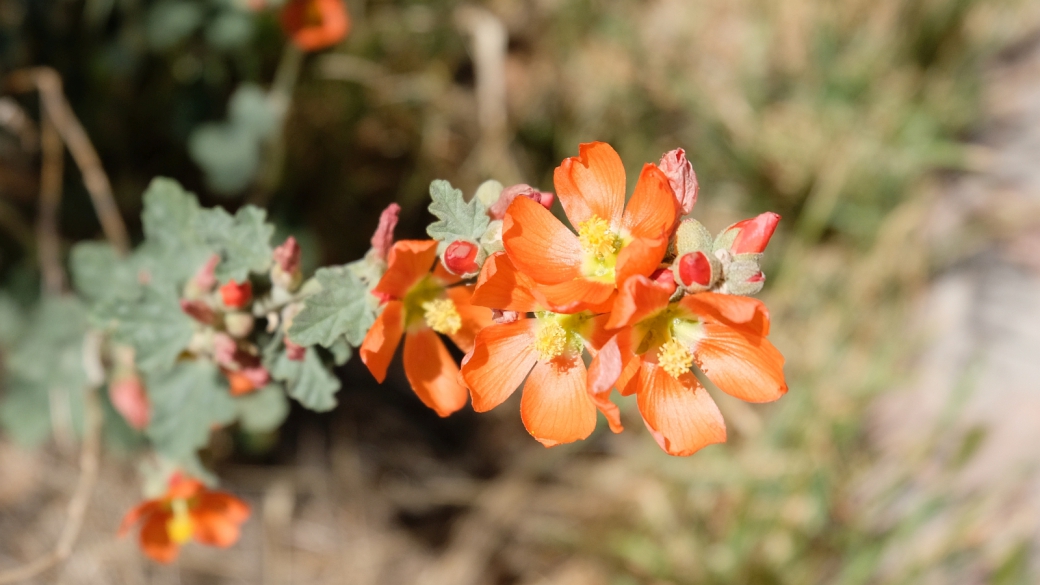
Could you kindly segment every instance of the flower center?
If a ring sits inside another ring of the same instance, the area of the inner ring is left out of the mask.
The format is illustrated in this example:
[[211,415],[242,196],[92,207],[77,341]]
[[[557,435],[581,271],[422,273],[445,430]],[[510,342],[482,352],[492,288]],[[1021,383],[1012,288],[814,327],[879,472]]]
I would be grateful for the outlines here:
[[424,320],[429,327],[438,333],[452,335],[458,332],[461,327],[461,318],[454,303],[449,299],[434,299],[421,304],[424,314]]
[[540,326],[536,336],[536,340],[534,346],[539,355],[540,361],[548,361],[561,355],[566,348],[568,335],[565,330],[557,321],[553,320],[545,323]]
[[546,362],[565,354],[580,353],[584,346],[580,331],[584,330],[587,322],[591,314],[584,313],[564,315],[547,312],[540,312],[535,314],[538,321],[538,326],[533,347],[538,353],[540,361]]
[[623,244],[621,236],[612,231],[609,222],[594,215],[588,219],[578,224],[578,236],[580,245],[585,255],[584,272],[587,277],[605,281],[613,281],[617,256]]
[[682,375],[688,372],[692,366],[693,362],[693,356],[689,349],[674,338],[661,345],[658,351],[658,363],[668,374],[677,379]]
[[193,523],[189,513],[187,501],[183,499],[175,499],[171,502],[173,515],[167,522],[166,527],[167,533],[171,541],[179,545],[185,543],[191,539],[194,531]]

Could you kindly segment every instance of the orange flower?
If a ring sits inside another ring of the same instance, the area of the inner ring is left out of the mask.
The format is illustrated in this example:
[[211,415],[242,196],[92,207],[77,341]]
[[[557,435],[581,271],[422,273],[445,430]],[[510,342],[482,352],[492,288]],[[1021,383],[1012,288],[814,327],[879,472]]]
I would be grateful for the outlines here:
[[748,297],[710,293],[689,294],[677,302],[669,303],[670,289],[640,276],[628,280],[619,294],[607,328],[620,330],[603,348],[596,360],[610,365],[592,364],[618,374],[616,385],[624,395],[638,393],[638,406],[646,424],[664,450],[673,455],[690,455],[706,445],[725,441],[725,425],[718,408],[691,371],[694,363],[724,392],[749,402],[769,402],[779,398],[788,391],[783,372],[784,358],[766,338],[769,327],[768,311],[760,301]]
[[119,529],[119,535],[124,536],[138,521],[143,521],[140,537],[140,545],[144,553],[155,561],[166,563],[173,561],[178,555],[180,546],[193,539],[202,544],[226,548],[235,543],[239,537],[241,524],[247,520],[250,514],[250,505],[231,494],[209,490],[201,482],[176,474],[170,479],[168,492],[160,498],[145,501],[129,511],[124,518]]
[[378,382],[385,380],[387,368],[404,335],[404,372],[419,398],[442,417],[447,416],[461,408],[466,403],[467,391],[458,380],[458,368],[438,334],[447,334],[462,351],[469,351],[479,330],[492,322],[490,310],[470,304],[471,288],[460,286],[448,287],[459,280],[437,264],[436,270],[430,271],[437,258],[437,241],[402,240],[395,243],[389,253],[387,270],[372,292],[384,299],[384,308],[363,341],[360,350],[361,358]]
[[281,24],[286,33],[299,48],[305,51],[318,51],[337,44],[346,36],[350,28],[350,20],[342,0],[290,0],[281,12]]
[[[512,322],[488,326],[477,334],[473,350],[464,358],[461,370],[463,378],[471,391],[474,410],[483,413],[502,403],[523,383],[524,387],[521,403],[522,420],[529,433],[547,447],[584,439],[595,429],[597,408],[604,412],[614,432],[621,432],[618,408],[607,399],[599,400],[587,391],[587,371],[582,358],[582,351],[587,348],[592,351],[603,340],[606,315],[596,316],[589,312],[562,314],[549,311],[545,301],[527,276],[517,271],[506,255],[499,252],[488,258],[482,271],[473,298],[473,303],[519,313],[519,318]],[[532,311],[535,318],[526,317]]]
[[626,177],[620,157],[608,144],[596,142],[580,145],[579,156],[566,159],[555,171],[554,180],[557,195],[569,220],[578,229],[576,235],[537,202],[525,197],[516,198],[505,214],[502,233],[505,250],[517,268],[531,277],[549,302],[557,306],[571,305],[573,311],[585,309],[601,312],[608,310],[617,287],[633,275],[649,275],[657,268],[665,254],[676,215],[676,201],[667,177],[656,165],[644,165],[630,202],[625,206]]

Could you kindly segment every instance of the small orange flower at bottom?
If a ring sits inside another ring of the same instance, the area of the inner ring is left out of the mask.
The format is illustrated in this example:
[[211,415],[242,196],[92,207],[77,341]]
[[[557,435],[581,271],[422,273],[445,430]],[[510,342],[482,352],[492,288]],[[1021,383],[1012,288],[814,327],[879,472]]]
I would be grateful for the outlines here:
[[191,540],[207,545],[225,548],[237,542],[240,534],[240,525],[246,521],[251,513],[247,503],[228,493],[208,490],[201,482],[176,474],[170,479],[168,492],[160,498],[145,501],[128,512],[122,522],[118,532],[119,536],[124,536],[138,521],[142,522],[139,542],[144,553],[157,562],[168,563],[176,559],[180,546]]

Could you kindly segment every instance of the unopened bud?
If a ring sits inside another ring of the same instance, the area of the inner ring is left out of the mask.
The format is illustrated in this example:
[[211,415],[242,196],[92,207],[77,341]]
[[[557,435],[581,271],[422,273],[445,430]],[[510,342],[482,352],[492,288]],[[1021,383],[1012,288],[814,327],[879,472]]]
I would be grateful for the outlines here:
[[229,383],[231,396],[241,396],[257,389],[250,377],[245,375],[243,371],[224,371]]
[[738,258],[725,267],[725,283],[720,291],[728,294],[739,295],[753,295],[761,291],[765,282],[765,276],[756,260],[749,258]]
[[400,206],[395,203],[391,203],[381,214],[378,226],[370,241],[373,253],[379,259],[385,261],[390,249],[393,245],[394,231],[398,221],[400,210]]
[[650,275],[650,280],[651,280],[658,284],[668,288],[670,292],[674,293],[677,288],[677,285],[672,270],[668,268],[659,268]]
[[214,253],[207,261],[193,276],[185,285],[184,296],[190,299],[196,299],[212,291],[217,283],[215,275],[215,268],[219,263],[220,257]]
[[131,375],[113,381],[108,388],[109,398],[113,406],[132,428],[140,431],[147,427],[150,417],[150,404],[143,383],[137,375]]
[[494,309],[492,309],[492,319],[495,323],[504,324],[512,323],[518,320],[520,316],[519,312]]
[[251,284],[248,280],[240,284],[233,280],[220,287],[221,298],[225,306],[234,309],[243,308],[252,302],[252,288]]
[[227,331],[232,337],[241,339],[247,337],[252,331],[255,323],[255,319],[251,314],[243,312],[233,312],[225,315],[224,320],[225,327]]
[[681,221],[676,231],[675,242],[675,250],[677,255],[681,255],[697,251],[711,251],[714,241],[710,232],[705,226],[695,219],[690,218]]
[[509,206],[516,198],[521,196],[529,198],[538,203],[547,209],[550,209],[554,200],[554,195],[549,192],[544,192],[525,184],[519,184],[505,188],[501,193],[497,201],[488,209],[488,215],[493,219],[502,219]]
[[499,198],[505,187],[499,181],[492,179],[484,182],[478,187],[473,197],[482,203],[485,207],[490,208]]
[[695,251],[683,255],[676,259],[673,265],[673,269],[678,279],[689,292],[699,292],[707,290],[713,285],[720,272],[718,260],[702,251]]
[[443,259],[444,266],[450,272],[457,275],[462,276],[473,274],[479,271],[478,255],[480,251],[479,247],[474,243],[463,240],[456,240],[447,246],[444,252]]
[[502,240],[502,220],[492,220],[483,234],[480,239],[480,245],[486,252],[489,255],[504,251],[504,246]]
[[211,325],[216,321],[216,313],[210,306],[203,301],[199,300],[194,300],[180,299],[180,305],[183,312],[202,324]]
[[684,149],[679,148],[664,154],[658,166],[665,174],[675,195],[677,205],[681,211],[681,216],[690,213],[696,202],[699,188],[697,178],[691,163],[687,160]]
[[715,242],[714,249],[727,249],[736,254],[760,254],[765,250],[781,218],[777,213],[767,212],[754,218],[741,221],[726,228],[718,237]]
[[236,354],[238,351],[238,344],[231,336],[224,333],[218,333],[212,336],[212,348],[214,360],[218,365],[227,366],[235,363]]
[[288,336],[285,336],[284,341],[286,356],[289,360],[296,361],[304,361],[307,347],[299,345],[289,340]]
[[273,250],[274,265],[272,266],[270,275],[272,282],[275,286],[292,292],[298,288],[302,281],[302,274],[300,268],[301,249],[294,237],[289,236],[284,243]]

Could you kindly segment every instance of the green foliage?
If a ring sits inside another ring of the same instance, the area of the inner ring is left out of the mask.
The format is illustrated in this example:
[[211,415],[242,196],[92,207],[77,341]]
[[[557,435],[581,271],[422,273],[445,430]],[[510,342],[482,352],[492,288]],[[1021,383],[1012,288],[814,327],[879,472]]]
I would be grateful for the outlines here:
[[152,418],[145,432],[153,442],[157,451],[175,461],[181,462],[193,457],[196,451],[207,445],[212,427],[227,425],[234,420],[237,413],[236,405],[229,394],[226,382],[215,365],[204,361],[181,361],[170,371],[161,375],[151,375],[146,378],[152,405]]
[[143,195],[144,205],[142,220],[146,241],[135,254],[140,265],[146,271],[151,282],[158,286],[175,288],[198,270],[215,251],[204,246],[195,230],[197,218],[202,211],[194,194],[186,191],[175,180],[164,178],[155,178]]
[[308,348],[304,361],[290,360],[283,352],[275,359],[271,372],[272,377],[286,383],[288,394],[309,409],[321,412],[332,410],[336,405],[335,393],[340,389],[340,382],[326,369],[315,348]]
[[270,384],[264,387],[239,397],[234,398],[240,424],[245,431],[257,433],[269,432],[278,428],[289,414],[289,403],[280,385]]
[[369,293],[370,286],[348,265],[319,269],[315,275],[315,279],[322,289],[305,299],[303,310],[294,317],[289,333],[290,339],[301,346],[318,344],[330,348],[342,338],[355,347],[360,345],[376,317],[377,299]]
[[266,212],[253,206],[244,206],[233,217],[221,208],[217,208],[204,210],[196,216],[194,224],[195,231],[208,248],[219,253],[221,260],[216,269],[216,277],[222,282],[232,279],[241,282],[246,280],[250,272],[262,273],[268,270],[271,264],[272,252],[270,241],[275,228],[266,222]]
[[73,247],[70,253],[69,265],[73,284],[77,292],[90,302],[97,302],[110,299],[124,299],[131,298],[138,294],[139,285],[136,271],[132,263],[120,257],[117,252],[110,244],[101,242],[82,242]]
[[162,293],[151,287],[145,287],[138,298],[130,300],[116,300],[97,307],[95,314],[100,323],[111,330],[113,340],[134,347],[136,366],[147,372],[169,369],[188,345],[194,332],[194,321],[182,311],[176,299]]
[[230,123],[220,122],[203,124],[192,131],[188,144],[188,148],[192,158],[204,171],[208,187],[219,194],[229,195],[239,192],[249,185],[259,168],[260,162],[260,146],[255,137],[249,130]]
[[0,291],[0,349],[15,342],[20,336],[25,326],[25,321],[22,310],[14,299]]
[[467,203],[461,190],[453,188],[448,181],[436,180],[430,184],[430,193],[432,200],[428,210],[439,219],[426,228],[430,237],[442,242],[450,243],[456,240],[466,240],[478,243],[486,230],[490,221],[487,212],[487,207],[476,197]]

